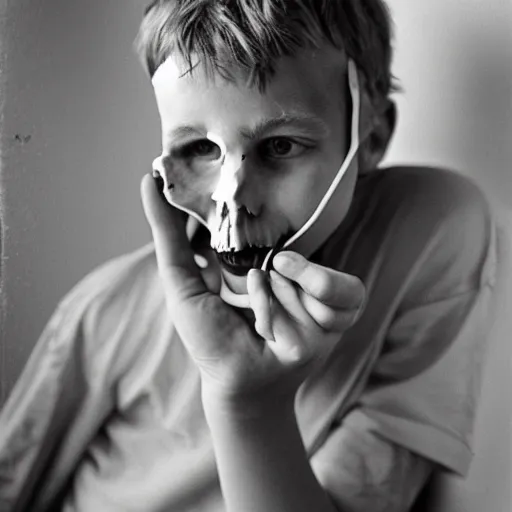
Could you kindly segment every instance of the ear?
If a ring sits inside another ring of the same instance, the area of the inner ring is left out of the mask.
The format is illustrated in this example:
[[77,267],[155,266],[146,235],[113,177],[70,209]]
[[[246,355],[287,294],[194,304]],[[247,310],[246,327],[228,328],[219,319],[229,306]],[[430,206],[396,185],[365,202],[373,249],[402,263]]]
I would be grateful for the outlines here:
[[379,113],[373,115],[372,129],[361,149],[361,153],[360,168],[362,173],[373,170],[377,167],[384,157],[395,130],[397,118],[396,102],[386,98],[384,108],[379,109]]

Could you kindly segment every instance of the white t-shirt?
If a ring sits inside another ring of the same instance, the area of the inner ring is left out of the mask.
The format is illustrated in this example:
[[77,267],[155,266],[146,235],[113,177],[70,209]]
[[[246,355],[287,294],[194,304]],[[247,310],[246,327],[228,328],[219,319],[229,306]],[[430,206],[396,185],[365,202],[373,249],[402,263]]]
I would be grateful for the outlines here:
[[[496,251],[495,221],[488,203],[474,183],[453,173],[433,168],[401,168],[380,170],[360,178],[348,216],[312,259],[318,263],[359,276],[367,287],[367,307],[357,324],[344,334],[331,358],[300,387],[296,402],[297,419],[308,455],[334,471],[344,453],[337,449],[336,432],[349,422],[352,428],[368,429],[459,474],[466,475],[471,459],[472,434],[487,336],[491,323]],[[69,512],[191,511],[222,512],[223,508],[210,435],[201,406],[199,374],[174,330],[159,279],[152,243],[132,253],[110,261],[87,276],[62,300],[43,333],[0,417],[0,510],[46,510],[55,499]]]

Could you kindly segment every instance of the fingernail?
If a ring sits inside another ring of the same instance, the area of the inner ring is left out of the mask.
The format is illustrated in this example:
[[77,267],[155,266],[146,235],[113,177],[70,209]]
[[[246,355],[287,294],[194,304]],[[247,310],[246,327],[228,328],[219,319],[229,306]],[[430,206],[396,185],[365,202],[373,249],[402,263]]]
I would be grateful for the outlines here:
[[251,268],[253,269],[250,269],[247,275],[248,281],[249,279],[251,283],[257,283],[259,272],[257,269]]
[[254,268],[251,268],[248,272],[248,277],[251,276],[250,278],[256,278],[256,277],[258,274],[258,270]]
[[279,252],[273,259],[272,263],[275,268],[279,271],[285,271],[287,267],[295,264],[298,260],[296,253],[289,251]]
[[194,255],[194,259],[196,263],[199,268],[204,269],[208,267],[208,261],[206,258],[199,254],[195,253]]

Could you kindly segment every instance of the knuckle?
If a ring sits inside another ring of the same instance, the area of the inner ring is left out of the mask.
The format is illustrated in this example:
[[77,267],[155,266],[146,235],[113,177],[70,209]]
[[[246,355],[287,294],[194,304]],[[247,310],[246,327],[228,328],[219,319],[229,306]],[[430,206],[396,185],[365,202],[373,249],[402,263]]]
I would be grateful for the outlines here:
[[312,294],[317,298],[321,300],[325,300],[329,297],[332,285],[332,280],[330,276],[326,273],[322,272],[318,272],[313,275],[309,287]]
[[303,348],[302,347],[298,345],[293,345],[295,346],[290,347],[288,351],[289,360],[294,363],[298,363],[302,361],[305,357]]
[[287,353],[287,361],[297,367],[302,367],[310,362],[313,356],[312,349],[302,344],[295,344],[288,348]]
[[336,328],[339,322],[339,313],[335,311],[330,308],[322,308],[317,311],[317,315],[316,321],[322,328],[326,330],[330,330]]

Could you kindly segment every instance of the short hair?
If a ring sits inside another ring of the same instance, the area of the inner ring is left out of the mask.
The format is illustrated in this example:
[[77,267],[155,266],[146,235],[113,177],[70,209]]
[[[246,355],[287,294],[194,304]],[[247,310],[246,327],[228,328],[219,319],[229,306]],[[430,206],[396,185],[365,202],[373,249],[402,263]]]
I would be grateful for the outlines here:
[[320,46],[326,39],[334,46],[343,50],[354,62],[363,75],[370,99],[377,104],[399,89],[391,72],[393,27],[389,12],[383,0],[154,0],[147,6],[135,43],[136,49],[151,79],[157,69],[169,56],[177,54],[184,58],[190,74],[194,69],[193,59],[198,58],[196,64],[201,64],[207,72],[219,74],[227,80],[234,80],[229,68],[242,69],[247,75],[249,83],[263,89],[275,72],[275,63],[281,57],[294,55],[302,48]]

